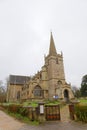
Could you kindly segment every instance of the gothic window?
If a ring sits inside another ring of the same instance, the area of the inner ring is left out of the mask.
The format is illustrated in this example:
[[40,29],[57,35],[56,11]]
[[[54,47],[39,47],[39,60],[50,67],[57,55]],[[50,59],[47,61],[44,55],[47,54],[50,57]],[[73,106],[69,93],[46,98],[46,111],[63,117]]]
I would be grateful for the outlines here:
[[20,91],[18,91],[17,94],[17,99],[20,99]]
[[42,74],[40,72],[40,79],[42,79]]
[[42,91],[43,92],[41,87],[37,85],[34,89],[33,94],[34,92],[34,96],[39,97],[43,96],[42,95]]
[[58,58],[56,58],[56,64],[58,64]]
[[27,91],[27,95],[29,95],[29,91]]

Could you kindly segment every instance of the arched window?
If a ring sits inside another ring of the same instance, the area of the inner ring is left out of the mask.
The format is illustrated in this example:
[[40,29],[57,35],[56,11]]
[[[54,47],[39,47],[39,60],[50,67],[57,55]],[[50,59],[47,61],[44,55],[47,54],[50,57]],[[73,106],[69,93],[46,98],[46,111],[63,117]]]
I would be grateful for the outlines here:
[[36,86],[35,87],[33,92],[34,94],[34,96],[39,97],[43,96],[43,92],[42,88],[38,85]]
[[40,79],[42,79],[42,74],[40,72]]
[[56,58],[56,64],[58,64],[58,58]]
[[17,94],[17,99],[20,99],[20,91],[18,91]]

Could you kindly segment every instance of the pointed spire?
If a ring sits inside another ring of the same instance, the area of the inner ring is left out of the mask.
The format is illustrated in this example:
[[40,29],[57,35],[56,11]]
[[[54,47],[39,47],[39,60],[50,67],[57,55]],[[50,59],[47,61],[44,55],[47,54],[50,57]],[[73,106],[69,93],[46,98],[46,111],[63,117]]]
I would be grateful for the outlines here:
[[53,36],[51,31],[50,43],[49,54],[50,55],[54,56],[57,55],[56,49],[55,46]]

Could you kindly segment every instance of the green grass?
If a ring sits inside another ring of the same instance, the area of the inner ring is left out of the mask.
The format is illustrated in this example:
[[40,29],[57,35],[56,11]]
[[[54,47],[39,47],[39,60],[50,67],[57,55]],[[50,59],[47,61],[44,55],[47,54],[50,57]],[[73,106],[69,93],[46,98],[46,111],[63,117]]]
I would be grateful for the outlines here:
[[[11,102],[7,103],[3,103],[4,106],[7,106],[12,104],[26,106],[37,107],[38,105],[38,101],[27,101],[20,104],[18,101],[17,103]],[[51,105],[60,104],[60,101],[56,100],[50,101],[51,100],[46,100],[43,102],[47,105]]]
[[60,104],[60,101],[55,101],[57,100],[51,101],[47,100],[49,101],[45,101],[45,105],[56,105]]
[[3,103],[0,105],[8,106],[12,104],[19,105],[21,104],[19,102],[13,103],[15,102],[9,102],[7,103]]
[[85,103],[87,103],[87,99],[80,99],[80,102]]
[[87,99],[80,99],[80,104],[85,105],[87,105]]
[[16,102],[17,103],[12,102],[6,103],[0,103],[0,105],[9,106],[10,105],[14,105],[12,104],[16,105],[29,106],[33,107],[37,107],[38,105],[38,103],[34,101],[27,101],[22,103]]
[[30,101],[30,102],[27,101],[23,103],[23,106],[27,106],[36,107],[38,106],[38,103],[34,101]]

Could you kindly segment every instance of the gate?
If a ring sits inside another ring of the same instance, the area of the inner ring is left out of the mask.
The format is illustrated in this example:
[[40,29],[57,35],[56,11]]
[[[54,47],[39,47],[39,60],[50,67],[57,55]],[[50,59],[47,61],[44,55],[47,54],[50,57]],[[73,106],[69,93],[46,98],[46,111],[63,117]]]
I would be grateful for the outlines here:
[[75,105],[71,104],[69,106],[70,118],[72,120],[74,120],[74,106]]
[[53,121],[60,120],[60,106],[58,105],[50,105],[48,106],[49,105],[45,106],[45,117],[47,121]]

